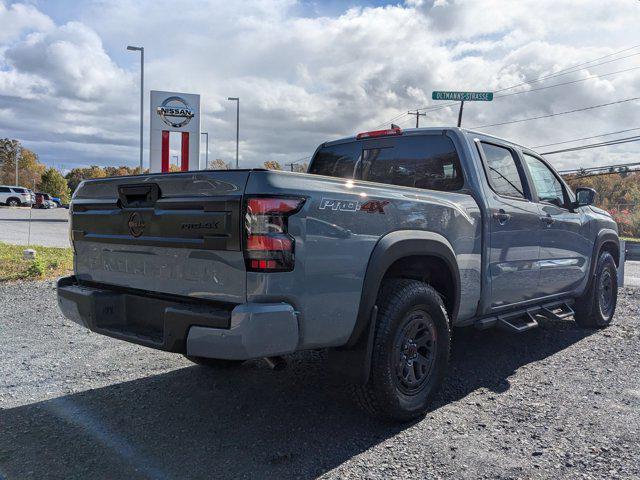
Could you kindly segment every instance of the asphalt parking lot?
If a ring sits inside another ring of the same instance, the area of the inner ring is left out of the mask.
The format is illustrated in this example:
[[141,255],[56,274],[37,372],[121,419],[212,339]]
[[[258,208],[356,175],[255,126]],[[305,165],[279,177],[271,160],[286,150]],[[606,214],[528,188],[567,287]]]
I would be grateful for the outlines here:
[[55,478],[65,479],[302,478],[639,478],[640,474],[640,354],[640,290],[622,290],[614,325],[603,331],[578,329],[572,321],[544,321],[540,328],[517,336],[498,331],[460,331],[455,333],[450,374],[430,414],[414,424],[392,425],[370,419],[351,403],[346,385],[327,374],[322,352],[308,352],[291,356],[288,369],[271,372],[262,361],[247,362],[237,370],[217,370],[193,365],[181,357],[98,336],[64,319],[57,310],[53,281],[0,284],[0,352],[0,477],[5,480]]
[[0,207],[0,242],[25,245],[29,244],[56,247],[69,247],[68,216],[70,211],[64,208],[47,209],[47,210],[24,208]]

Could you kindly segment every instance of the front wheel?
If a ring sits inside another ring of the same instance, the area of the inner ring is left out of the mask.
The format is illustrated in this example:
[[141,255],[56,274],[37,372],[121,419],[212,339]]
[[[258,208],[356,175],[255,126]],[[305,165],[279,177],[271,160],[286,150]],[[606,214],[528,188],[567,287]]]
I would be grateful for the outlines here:
[[576,300],[575,311],[575,320],[578,325],[585,328],[603,328],[608,326],[611,322],[614,315],[617,302],[618,285],[617,280],[617,268],[612,255],[608,251],[604,251],[599,254],[594,278],[591,280],[590,285],[584,295]]
[[11,207],[16,207],[20,206],[20,201],[12,198],[7,201],[7,205]]
[[450,328],[447,314],[439,294],[429,285],[418,281],[402,279],[392,279],[384,282],[377,300],[379,310],[372,354],[370,376],[366,384],[354,386],[354,397],[357,403],[374,416],[402,421],[407,421],[424,414],[443,380],[447,369],[450,345]]

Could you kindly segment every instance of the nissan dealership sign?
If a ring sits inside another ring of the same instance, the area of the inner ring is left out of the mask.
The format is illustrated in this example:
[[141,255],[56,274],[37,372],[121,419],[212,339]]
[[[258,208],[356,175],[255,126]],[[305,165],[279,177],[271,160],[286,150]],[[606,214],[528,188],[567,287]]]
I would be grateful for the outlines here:
[[164,172],[169,170],[169,164],[171,156],[170,149],[170,137],[173,132],[179,132],[181,145],[180,152],[180,166],[183,171],[190,170],[200,170],[207,167],[200,162],[199,148],[200,142],[200,96],[196,94],[158,91],[151,91],[150,103],[151,107],[150,138],[150,160],[151,172]]

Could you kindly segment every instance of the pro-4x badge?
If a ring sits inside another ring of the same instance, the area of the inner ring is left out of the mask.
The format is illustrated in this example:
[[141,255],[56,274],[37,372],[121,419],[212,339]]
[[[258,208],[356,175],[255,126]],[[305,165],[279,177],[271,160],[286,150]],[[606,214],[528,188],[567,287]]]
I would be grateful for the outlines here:
[[354,212],[361,211],[369,213],[385,213],[384,207],[389,204],[389,201],[383,200],[370,200],[363,202],[352,200],[342,200],[326,198],[322,198],[319,207],[320,210],[325,210],[327,209],[335,211]]

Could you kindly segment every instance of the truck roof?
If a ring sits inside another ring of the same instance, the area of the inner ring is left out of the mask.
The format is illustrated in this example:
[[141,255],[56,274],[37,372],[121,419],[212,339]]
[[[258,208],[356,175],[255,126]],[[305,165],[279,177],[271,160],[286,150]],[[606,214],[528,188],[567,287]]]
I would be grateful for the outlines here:
[[[523,148],[530,150],[530,148],[508,139],[491,134],[470,129],[454,126],[442,126],[438,127],[427,127],[402,129],[402,135],[417,135],[430,132],[436,132],[441,133],[445,131],[450,131],[457,130],[461,132],[476,135],[480,135],[492,138]],[[346,137],[322,143],[321,147],[329,146],[343,143],[347,143],[352,141],[356,141],[356,135]]]

